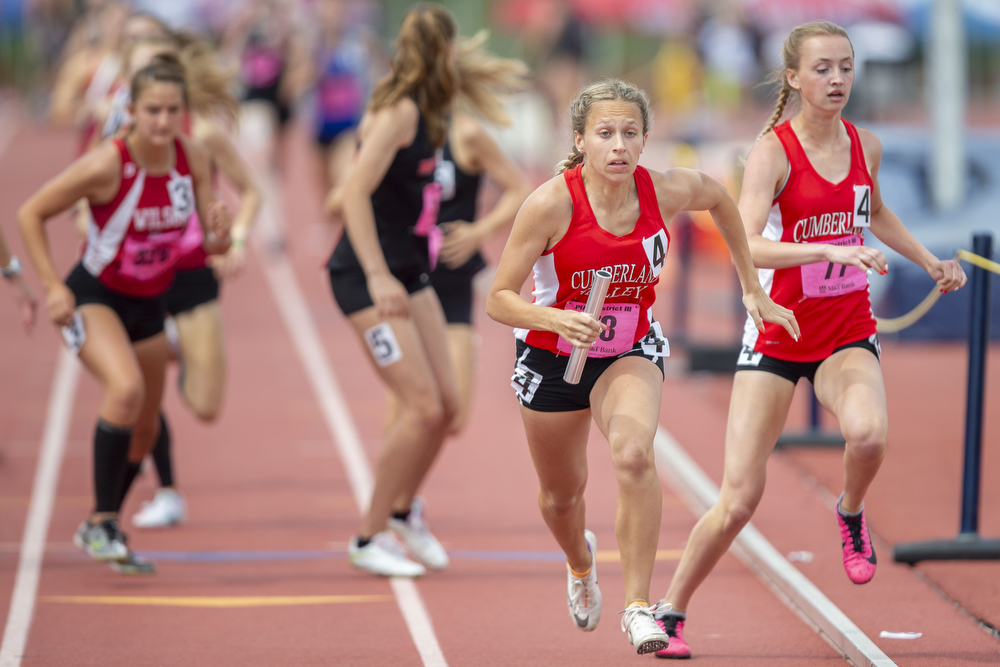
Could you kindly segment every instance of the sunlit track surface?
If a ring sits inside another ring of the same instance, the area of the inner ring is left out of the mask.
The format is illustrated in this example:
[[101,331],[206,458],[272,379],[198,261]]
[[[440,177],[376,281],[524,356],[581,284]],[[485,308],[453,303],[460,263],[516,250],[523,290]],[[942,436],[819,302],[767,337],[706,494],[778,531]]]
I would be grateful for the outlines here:
[[[265,280],[262,255],[251,251],[247,273],[222,290],[231,383],[225,413],[213,426],[198,424],[179,401],[172,371],[165,404],[174,432],[178,482],[190,502],[190,521],[166,532],[130,530],[127,520],[154,491],[154,474],[142,475],[124,511],[132,546],[159,563],[155,577],[125,578],[71,550],[68,541],[90,498],[90,439],[100,394],[93,379],[82,373],[57,485],[35,609],[21,665],[189,664],[194,665],[422,665],[390,583],[351,569],[342,550],[358,523],[354,496],[330,430]],[[509,382],[514,347],[508,330],[485,319],[479,302],[476,317],[482,343],[476,403],[469,431],[448,444],[425,489],[429,520],[454,559],[448,571],[427,575],[416,585],[449,665],[608,665],[637,660],[614,620],[623,598],[620,566],[614,557],[615,484],[606,443],[593,432],[587,521],[605,548],[597,568],[607,607],[604,622],[594,633],[582,634],[566,616],[564,564],[537,510],[537,486]],[[1000,644],[907,568],[893,566],[886,541],[950,535],[957,525],[958,444],[964,406],[964,360],[962,347],[884,345],[891,425],[889,456],[867,502],[880,560],[878,575],[865,587],[852,586],[843,572],[829,494],[839,492],[839,453],[798,450],[777,454],[769,464],[769,487],[753,523],[781,554],[809,550],[815,559],[794,565],[899,665],[979,665],[998,660]],[[322,266],[337,234],[321,220],[317,187],[303,135],[290,134],[281,179],[287,258],[324,352],[339,380],[367,460],[375,461],[384,419],[384,394],[354,335],[334,305]],[[737,559],[726,555],[694,599],[686,634],[699,665],[844,665],[841,656]],[[0,305],[0,568],[0,610],[6,624],[56,362],[57,334],[43,323],[32,338],[26,338]],[[729,378],[685,377],[679,357],[669,364],[660,422],[718,485]],[[11,223],[20,199],[71,159],[73,137],[28,127],[11,141],[0,163],[0,225],[17,242]],[[1000,604],[985,582],[1000,581],[993,564],[929,564],[920,570],[981,618],[997,618]],[[652,594],[662,595],[696,517],[667,485]],[[986,417],[983,534],[1000,535],[1000,477],[989,453],[999,451],[995,424]],[[66,219],[48,226],[60,271],[70,268],[78,245]],[[987,415],[1000,414],[996,353],[989,371]],[[878,639],[881,630],[924,632],[918,641]],[[487,248],[494,262],[501,244]],[[796,404],[793,421],[806,412]]]

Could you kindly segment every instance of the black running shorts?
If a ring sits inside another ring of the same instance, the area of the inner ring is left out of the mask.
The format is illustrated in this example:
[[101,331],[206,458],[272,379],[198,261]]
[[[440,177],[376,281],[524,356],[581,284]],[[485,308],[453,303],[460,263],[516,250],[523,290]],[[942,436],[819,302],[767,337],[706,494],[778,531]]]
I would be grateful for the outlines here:
[[602,374],[619,359],[631,356],[641,356],[656,364],[662,375],[664,371],[663,356],[656,355],[649,346],[640,341],[629,351],[617,357],[587,358],[579,384],[573,385],[564,381],[563,376],[569,359],[568,355],[557,355],[547,350],[527,345],[523,340],[516,340],[517,357],[511,383],[520,404],[526,408],[540,412],[563,412],[590,409],[590,393]]
[[[808,362],[799,362],[783,360],[768,356],[743,346],[736,364],[736,371],[764,371],[780,376],[796,384],[800,378],[805,377],[810,383],[814,383],[815,375],[819,367],[826,359]],[[868,350],[880,361],[881,350],[876,333],[866,338],[839,346],[834,350],[833,354],[842,350],[856,347]]]
[[473,291],[473,281],[475,274],[461,269],[453,270],[439,264],[430,275],[430,280],[440,301],[448,324],[462,324],[471,325],[472,321]]
[[159,296],[147,298],[130,296],[111,290],[88,272],[81,264],[77,264],[66,279],[65,284],[74,293],[77,307],[88,304],[101,304],[110,308],[118,315],[132,343],[150,338],[162,332],[165,314],[163,297]]
[[173,283],[164,296],[166,312],[172,315],[179,315],[205,303],[218,299],[219,293],[219,284],[212,269],[207,267],[197,269],[178,271]]
[[[365,274],[361,269],[337,269],[329,271],[330,282],[335,300],[345,316],[358,312],[374,305],[368,292]],[[410,270],[393,270],[393,274],[411,294],[431,286],[430,278],[426,272],[419,269]]]

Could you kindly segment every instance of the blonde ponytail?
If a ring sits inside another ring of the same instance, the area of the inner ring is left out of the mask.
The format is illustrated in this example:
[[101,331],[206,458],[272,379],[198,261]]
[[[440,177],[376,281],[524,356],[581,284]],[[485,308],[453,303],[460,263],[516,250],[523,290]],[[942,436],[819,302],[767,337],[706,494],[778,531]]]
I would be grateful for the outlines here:
[[566,171],[574,168],[584,162],[584,154],[579,151],[575,144],[572,150],[568,155],[567,158],[557,165],[556,174],[561,174]]

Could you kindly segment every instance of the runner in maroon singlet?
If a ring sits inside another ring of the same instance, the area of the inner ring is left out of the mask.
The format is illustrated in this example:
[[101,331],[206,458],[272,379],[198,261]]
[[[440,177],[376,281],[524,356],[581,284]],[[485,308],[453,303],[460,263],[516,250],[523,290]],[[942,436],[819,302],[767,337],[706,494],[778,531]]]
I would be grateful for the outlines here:
[[[134,128],[126,138],[110,141],[81,157],[29,198],[19,211],[19,224],[30,255],[45,288],[50,319],[62,328],[65,341],[105,389],[94,438],[95,510],[81,525],[73,541],[96,560],[115,562],[126,573],[149,573],[153,567],[130,552],[118,525],[117,515],[139,465],[128,466],[129,447],[143,455],[156,440],[167,350],[163,333],[163,294],[172,282],[184,227],[196,211],[207,224],[205,234],[208,251],[226,250],[229,219],[224,207],[214,202],[206,151],[180,133],[187,102],[187,88],[181,65],[173,55],[162,55],[132,80]],[[83,258],[63,282],[50,255],[43,222],[66,209],[82,197],[88,200],[92,213]]]

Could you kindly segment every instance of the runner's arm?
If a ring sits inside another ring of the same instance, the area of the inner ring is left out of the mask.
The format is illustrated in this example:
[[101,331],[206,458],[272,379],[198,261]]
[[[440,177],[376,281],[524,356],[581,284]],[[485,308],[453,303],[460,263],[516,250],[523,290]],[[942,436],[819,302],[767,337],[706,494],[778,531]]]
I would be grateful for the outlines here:
[[259,211],[261,200],[259,189],[250,173],[250,167],[238,152],[226,133],[211,122],[205,122],[200,138],[205,145],[219,169],[236,188],[239,193],[239,204],[230,228],[231,246],[224,256],[214,258],[213,266],[226,275],[234,275],[243,267],[246,240],[249,234],[250,228]]
[[19,227],[27,252],[46,290],[63,282],[53,263],[44,224],[46,220],[68,209],[81,198],[98,203],[104,203],[112,199],[120,184],[121,159],[116,146],[112,143],[107,143],[77,159],[62,172],[46,183],[21,206],[17,214]]
[[888,246],[925,270],[939,285],[941,290],[945,292],[959,289],[966,284],[966,276],[960,264],[954,259],[940,260],[924,247],[909,231],[894,212],[886,205],[881,197],[878,175],[882,154],[882,144],[875,134],[867,130],[858,129],[865,151],[865,156],[868,163],[873,184],[871,195],[871,232]]
[[391,274],[378,238],[371,197],[389,169],[398,151],[413,142],[420,113],[412,99],[404,98],[392,106],[381,109],[362,121],[361,147],[351,168],[344,179],[341,199],[345,230],[366,277],[371,298],[383,317],[397,316],[408,317],[408,295],[404,287]]
[[573,210],[561,175],[542,186],[527,198],[517,215],[487,297],[486,310],[492,319],[509,326],[540,331],[554,331],[577,347],[588,348],[605,327],[597,320],[583,313],[530,304],[520,296],[520,291],[536,260],[566,232]]
[[[657,189],[661,207],[670,205],[670,190],[677,191],[681,199],[681,210],[708,210],[728,247],[742,287],[744,305],[758,328],[762,330],[764,321],[780,324],[795,340],[799,340],[799,327],[791,311],[774,303],[761,287],[752,259],[745,229],[738,207],[723,184],[702,172],[688,169],[672,169],[669,175],[668,190]],[[657,176],[655,182],[664,183],[663,176]]]
[[495,233],[512,222],[531,189],[527,176],[522,171],[478,122],[470,119],[466,124],[467,130],[460,135],[466,154],[472,157],[473,166],[483,171],[502,188],[502,195],[490,211],[475,221],[456,221],[445,223],[446,234],[441,252],[441,260],[451,268],[457,268],[469,260],[479,247]]

